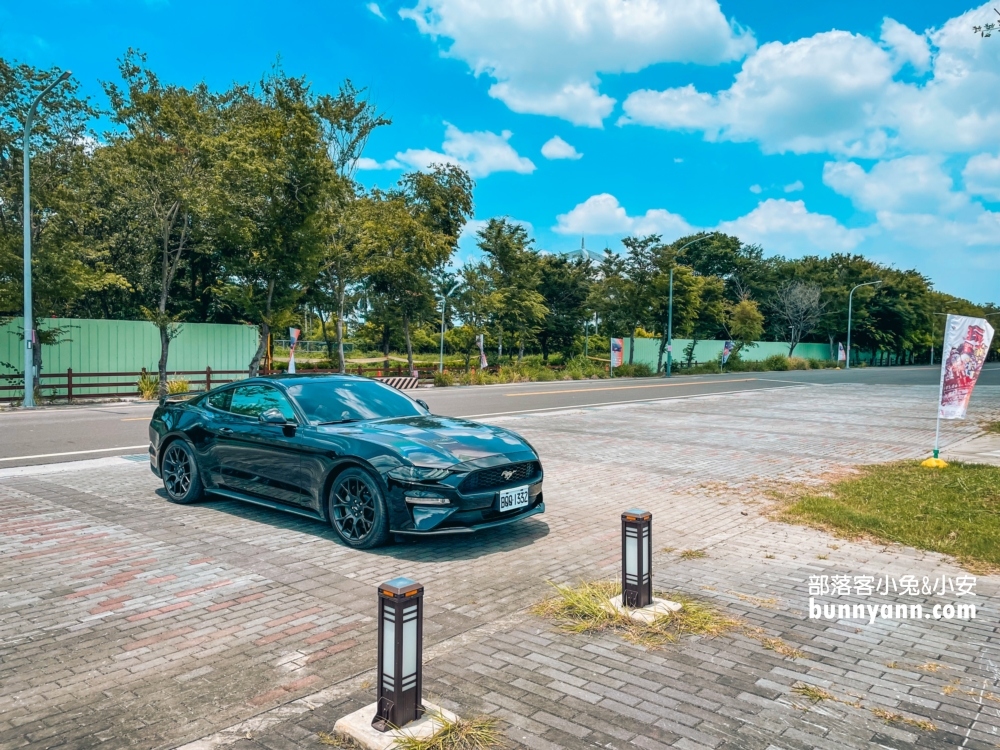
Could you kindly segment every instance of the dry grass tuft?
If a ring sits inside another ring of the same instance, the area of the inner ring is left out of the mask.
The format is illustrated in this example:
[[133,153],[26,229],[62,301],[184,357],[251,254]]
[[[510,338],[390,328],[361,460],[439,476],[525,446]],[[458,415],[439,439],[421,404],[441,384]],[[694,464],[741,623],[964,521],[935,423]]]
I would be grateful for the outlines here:
[[778,638],[764,638],[761,643],[765,649],[773,651],[785,657],[796,658],[806,658],[805,653],[800,650],[789,645]]
[[927,672],[932,673],[936,673],[946,668],[945,666],[937,663],[929,662],[922,665],[917,666],[916,669]]
[[798,683],[792,687],[792,692],[802,696],[814,703],[818,703],[824,700],[836,700],[832,694],[825,690],[816,686],[803,683]]
[[679,556],[681,559],[688,560],[704,558],[708,556],[706,551],[702,549],[689,549],[681,551]]
[[726,592],[736,597],[740,600],[761,608],[772,609],[777,605],[777,598],[773,597],[761,597],[745,594],[730,590]]
[[535,606],[532,610],[534,614],[557,621],[564,630],[577,633],[614,632],[631,642],[654,648],[675,642],[680,635],[696,635],[715,637],[740,628],[742,624],[739,620],[722,614],[705,604],[684,596],[663,594],[662,596],[681,603],[683,607],[680,611],[659,617],[651,623],[636,622],[626,615],[612,610],[608,605],[609,600],[621,594],[620,584],[613,581],[582,582],[575,587],[554,585],[556,596]]
[[901,714],[896,713],[880,708],[872,708],[871,711],[875,716],[890,724],[899,723],[915,727],[930,732],[936,731],[937,727],[934,723],[926,719],[912,719],[905,717]]
[[362,745],[352,738],[339,732],[334,733],[318,732],[317,735],[319,742],[323,745],[340,748],[343,750],[366,750]]
[[405,735],[396,741],[394,748],[401,750],[490,750],[503,746],[503,735],[499,728],[498,720],[490,717],[477,717],[452,721],[437,713],[434,717],[442,724],[441,728],[430,738],[420,739]]

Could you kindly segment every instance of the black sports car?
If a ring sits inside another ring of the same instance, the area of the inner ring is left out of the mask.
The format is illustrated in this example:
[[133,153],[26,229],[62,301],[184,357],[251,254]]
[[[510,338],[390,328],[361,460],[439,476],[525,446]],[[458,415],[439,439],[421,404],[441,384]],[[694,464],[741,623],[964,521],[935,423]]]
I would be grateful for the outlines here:
[[368,549],[386,542],[392,534],[426,535],[470,532],[505,524],[544,512],[541,463],[536,452],[523,438],[508,430],[461,419],[431,415],[426,404],[375,380],[347,375],[286,375],[241,380],[185,401],[166,400],[155,410],[150,425],[150,459],[152,472],[162,479],[168,499],[178,503],[193,503],[208,493],[328,521],[346,545]]

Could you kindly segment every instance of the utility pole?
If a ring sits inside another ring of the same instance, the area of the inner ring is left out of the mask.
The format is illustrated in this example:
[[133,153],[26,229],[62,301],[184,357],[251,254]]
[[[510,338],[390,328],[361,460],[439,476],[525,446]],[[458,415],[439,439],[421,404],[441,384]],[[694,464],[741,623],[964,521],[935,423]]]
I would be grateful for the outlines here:
[[[665,377],[671,377],[672,365],[672,310],[673,288],[673,263],[670,270],[668,309],[667,352],[667,360]],[[718,232],[711,232],[702,235],[686,243],[676,251],[677,256],[688,247],[698,242],[718,234]]]
[[23,147],[23,260],[24,264],[23,277],[24,309],[23,314],[24,346],[24,382],[25,392],[23,402],[24,408],[34,408],[35,373],[34,368],[34,347],[38,345],[33,324],[32,295],[31,240],[30,171],[30,134],[35,113],[40,102],[55,86],[71,77],[71,71],[65,71],[36,97],[29,109],[24,124]]
[[875,281],[862,283],[857,285],[852,288],[849,294],[849,310],[848,314],[846,363],[845,369],[850,369],[851,351],[851,329],[852,307],[852,297],[855,290],[863,286],[876,285],[883,283],[880,279]]

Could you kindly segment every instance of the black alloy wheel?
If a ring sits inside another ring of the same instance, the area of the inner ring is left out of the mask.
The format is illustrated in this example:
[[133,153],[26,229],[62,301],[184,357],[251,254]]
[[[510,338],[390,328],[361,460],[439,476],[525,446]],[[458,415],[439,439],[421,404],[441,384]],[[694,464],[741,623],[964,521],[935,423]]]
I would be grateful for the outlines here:
[[360,549],[368,549],[385,543],[389,535],[387,512],[382,494],[375,480],[364,470],[357,468],[350,468],[341,473],[334,482],[329,496],[329,514],[331,525],[340,538],[349,546]]
[[161,474],[164,488],[170,501],[180,504],[189,504],[201,499],[203,495],[203,487],[194,456],[192,450],[184,440],[176,440],[168,446],[161,465]]

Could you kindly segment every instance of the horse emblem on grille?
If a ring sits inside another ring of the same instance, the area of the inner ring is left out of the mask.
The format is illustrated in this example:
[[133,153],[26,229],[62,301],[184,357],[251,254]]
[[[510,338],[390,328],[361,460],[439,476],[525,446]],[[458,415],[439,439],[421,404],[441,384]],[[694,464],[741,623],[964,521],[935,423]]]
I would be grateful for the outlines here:
[[506,481],[511,479],[514,476],[515,472],[514,470],[506,470],[501,473],[502,478]]

